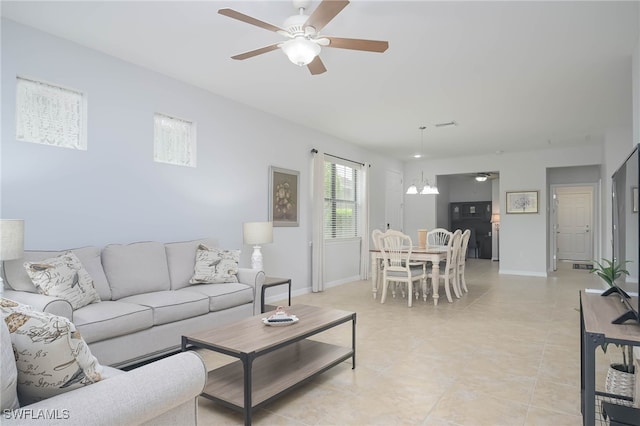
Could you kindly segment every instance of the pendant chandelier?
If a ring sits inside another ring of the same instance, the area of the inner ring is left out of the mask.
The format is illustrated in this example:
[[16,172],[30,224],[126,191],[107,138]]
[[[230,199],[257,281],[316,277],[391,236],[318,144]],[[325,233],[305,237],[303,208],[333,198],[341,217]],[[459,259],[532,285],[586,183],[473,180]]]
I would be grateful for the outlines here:
[[[414,183],[410,186],[408,188],[406,192],[407,195],[414,195],[418,194],[423,195],[434,195],[439,193],[437,186],[431,186],[428,180],[425,180],[423,170],[421,173],[421,178],[418,184]],[[424,134],[425,126],[420,126],[419,128],[421,131],[421,147],[420,152],[414,155],[414,158],[422,158],[423,156]]]

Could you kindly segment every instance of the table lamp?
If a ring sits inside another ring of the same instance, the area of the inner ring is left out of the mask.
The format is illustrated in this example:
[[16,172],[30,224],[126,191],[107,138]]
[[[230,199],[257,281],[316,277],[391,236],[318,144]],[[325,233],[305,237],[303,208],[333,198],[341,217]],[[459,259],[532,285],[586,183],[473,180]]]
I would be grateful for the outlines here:
[[496,234],[496,260],[500,259],[499,258],[499,241],[500,221],[500,214],[498,213],[493,213],[491,219],[491,223],[495,226]]
[[245,244],[253,245],[253,252],[251,258],[251,265],[252,269],[263,270],[263,259],[261,251],[261,245],[273,242],[273,222],[247,222],[243,224],[243,239]]
[[0,219],[0,296],[3,294],[4,284],[2,278],[2,262],[6,260],[18,259],[23,256],[24,248],[24,220],[18,220]]

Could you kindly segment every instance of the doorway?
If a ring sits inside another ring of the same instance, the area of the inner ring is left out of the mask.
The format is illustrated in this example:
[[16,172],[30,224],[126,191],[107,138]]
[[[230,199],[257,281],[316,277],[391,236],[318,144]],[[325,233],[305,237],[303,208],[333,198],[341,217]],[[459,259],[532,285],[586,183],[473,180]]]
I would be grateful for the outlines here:
[[555,185],[551,186],[552,192],[551,214],[552,270],[557,270],[557,261],[572,262],[578,264],[590,263],[594,257],[595,240],[597,235],[594,225],[596,222],[594,217],[595,211],[596,185],[590,184],[583,185]]
[[401,173],[394,171],[386,170],[386,177],[385,182],[386,186],[385,191],[385,230],[390,229],[403,230],[403,208],[404,204],[403,197],[404,194],[402,177]]

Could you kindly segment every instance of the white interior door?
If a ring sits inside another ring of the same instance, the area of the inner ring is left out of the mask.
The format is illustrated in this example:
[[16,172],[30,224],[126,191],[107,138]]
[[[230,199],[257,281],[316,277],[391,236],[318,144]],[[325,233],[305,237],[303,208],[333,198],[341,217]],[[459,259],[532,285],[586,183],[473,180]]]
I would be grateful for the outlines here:
[[395,171],[387,170],[386,172],[385,211],[385,225],[386,229],[391,229],[402,230],[403,228],[402,214],[403,202],[403,190],[402,177],[400,173]]
[[556,215],[557,220],[556,233],[557,260],[590,261],[593,257],[593,188],[586,186],[576,186],[574,187],[562,187],[556,188]]

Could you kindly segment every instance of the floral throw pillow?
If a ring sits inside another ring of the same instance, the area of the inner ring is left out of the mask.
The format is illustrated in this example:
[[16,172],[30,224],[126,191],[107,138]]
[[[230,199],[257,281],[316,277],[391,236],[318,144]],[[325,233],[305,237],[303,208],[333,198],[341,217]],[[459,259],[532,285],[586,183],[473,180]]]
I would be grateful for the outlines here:
[[237,276],[240,250],[226,250],[215,248],[209,248],[204,245],[200,244],[197,249],[196,254],[196,261],[194,269],[194,274],[190,281],[191,284],[214,283],[233,283],[238,282]]
[[80,261],[74,253],[69,251],[57,257],[36,262],[25,262],[24,265],[27,273],[40,293],[54,297],[58,297],[67,300],[71,305],[74,310],[95,302],[99,302],[100,298],[91,277],[82,265]]
[[72,323],[66,318],[34,310],[30,306],[20,304],[8,299],[0,299],[0,309],[10,334],[17,370],[17,390],[21,407],[101,380],[103,368],[91,353],[88,346]]

